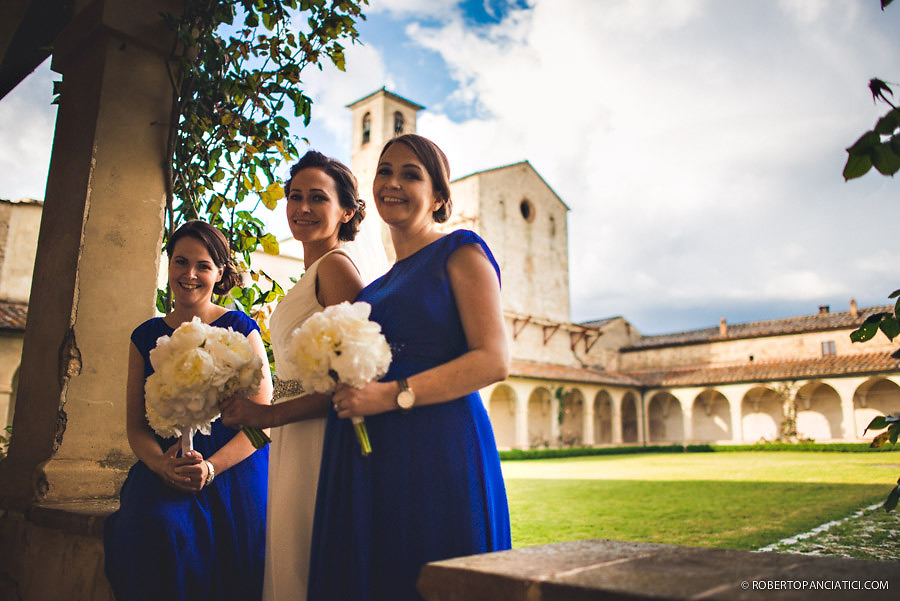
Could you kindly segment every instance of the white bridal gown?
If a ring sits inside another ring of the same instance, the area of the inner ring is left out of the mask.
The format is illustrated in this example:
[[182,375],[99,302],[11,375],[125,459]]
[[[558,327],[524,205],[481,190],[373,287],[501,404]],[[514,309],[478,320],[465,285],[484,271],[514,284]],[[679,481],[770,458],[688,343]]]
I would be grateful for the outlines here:
[[[268,502],[263,599],[267,601],[306,601],[312,530],[326,419],[322,417],[288,424],[271,430],[268,489]],[[316,297],[315,285],[317,269],[323,258],[336,251],[347,256],[345,250],[338,248],[327,253],[309,267],[301,278],[277,305],[270,320],[272,344],[276,374],[280,380],[297,380],[296,371],[286,358],[292,333],[310,316],[323,309]],[[296,398],[297,394],[276,399],[276,403]]]

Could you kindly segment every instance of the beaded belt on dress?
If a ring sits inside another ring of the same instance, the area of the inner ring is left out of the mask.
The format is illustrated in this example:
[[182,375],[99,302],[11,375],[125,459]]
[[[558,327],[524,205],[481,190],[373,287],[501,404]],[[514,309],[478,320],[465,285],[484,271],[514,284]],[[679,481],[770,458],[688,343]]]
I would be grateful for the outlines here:
[[283,398],[301,396],[303,393],[302,383],[298,380],[289,380],[279,379],[277,376],[273,376],[273,403]]

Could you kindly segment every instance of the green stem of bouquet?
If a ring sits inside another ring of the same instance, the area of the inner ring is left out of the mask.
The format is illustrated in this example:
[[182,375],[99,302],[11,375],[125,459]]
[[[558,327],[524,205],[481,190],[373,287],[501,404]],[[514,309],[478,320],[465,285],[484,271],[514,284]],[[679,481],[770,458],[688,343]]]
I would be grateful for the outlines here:
[[353,425],[357,440],[360,446],[362,455],[367,456],[372,453],[372,449],[367,430],[365,422],[361,417],[357,422],[354,418]]
[[269,436],[260,429],[243,426],[241,430],[248,438],[255,449],[261,449],[272,441]]

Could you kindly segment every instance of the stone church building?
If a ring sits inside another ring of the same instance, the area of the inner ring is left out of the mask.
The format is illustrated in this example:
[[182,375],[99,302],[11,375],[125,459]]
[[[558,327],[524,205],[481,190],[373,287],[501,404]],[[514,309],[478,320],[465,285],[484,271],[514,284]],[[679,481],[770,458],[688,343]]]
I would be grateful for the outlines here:
[[[570,320],[567,225],[568,206],[527,161],[468,174],[451,182],[454,213],[446,228],[472,228],[487,240],[501,267],[503,307],[512,355],[510,378],[482,391],[500,449],[593,445],[696,443],[750,443],[779,438],[786,415],[795,421],[796,438],[823,441],[862,441],[862,431],[874,416],[900,411],[900,362],[889,356],[896,347],[882,335],[864,344],[851,344],[848,334],[869,314],[889,307],[858,308],[852,300],[847,311],[835,312],[824,306],[814,315],[745,324],[726,324],[724,317],[717,328],[644,337],[623,316],[576,324]],[[13,421],[17,375],[42,204],[36,201],[0,201],[0,376],[0,428]],[[383,88],[349,105],[353,118],[352,165],[364,197],[369,194],[378,153],[390,136],[415,131],[417,113],[424,108]],[[256,260],[285,287],[302,269],[302,247],[288,239],[279,258],[257,253]],[[383,236],[387,251],[392,250],[386,227]]]
[[[796,438],[820,441],[859,441],[866,425],[876,415],[900,411],[900,362],[889,356],[897,348],[882,334],[865,344],[850,344],[849,335],[867,315],[890,307],[858,308],[851,299],[846,311],[834,312],[823,306],[813,315],[745,324],[721,324],[708,329],[657,336],[642,336],[623,316],[576,324],[570,320],[567,224],[568,206],[527,160],[466,175],[451,182],[454,213],[446,228],[471,228],[486,239],[501,266],[503,307],[512,354],[511,377],[482,391],[500,448],[528,448],[545,446],[680,443],[751,443],[779,438],[785,410],[796,425]],[[353,114],[352,169],[358,175],[364,198],[370,189],[377,158],[384,143],[393,136],[416,131],[416,115],[423,107],[383,88],[347,106]]]

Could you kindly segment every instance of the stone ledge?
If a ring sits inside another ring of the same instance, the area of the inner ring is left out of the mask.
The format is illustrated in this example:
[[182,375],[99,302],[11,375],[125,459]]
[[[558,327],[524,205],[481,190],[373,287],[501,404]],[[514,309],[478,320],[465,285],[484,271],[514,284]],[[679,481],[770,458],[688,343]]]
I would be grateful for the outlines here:
[[[583,540],[454,559],[428,564],[423,568],[418,583],[419,592],[429,601],[518,601],[657,600],[686,601],[691,600],[730,601],[782,599],[820,601],[827,599],[853,600],[896,599],[900,588],[900,563],[798,555],[687,547],[605,540]],[[865,582],[887,582],[888,590],[862,590]],[[806,590],[798,589],[805,582]]]
[[27,519],[35,525],[66,533],[91,537],[102,538],[103,530],[106,517],[118,509],[119,503],[117,499],[87,499],[74,501],[38,504],[29,508],[27,512]]

